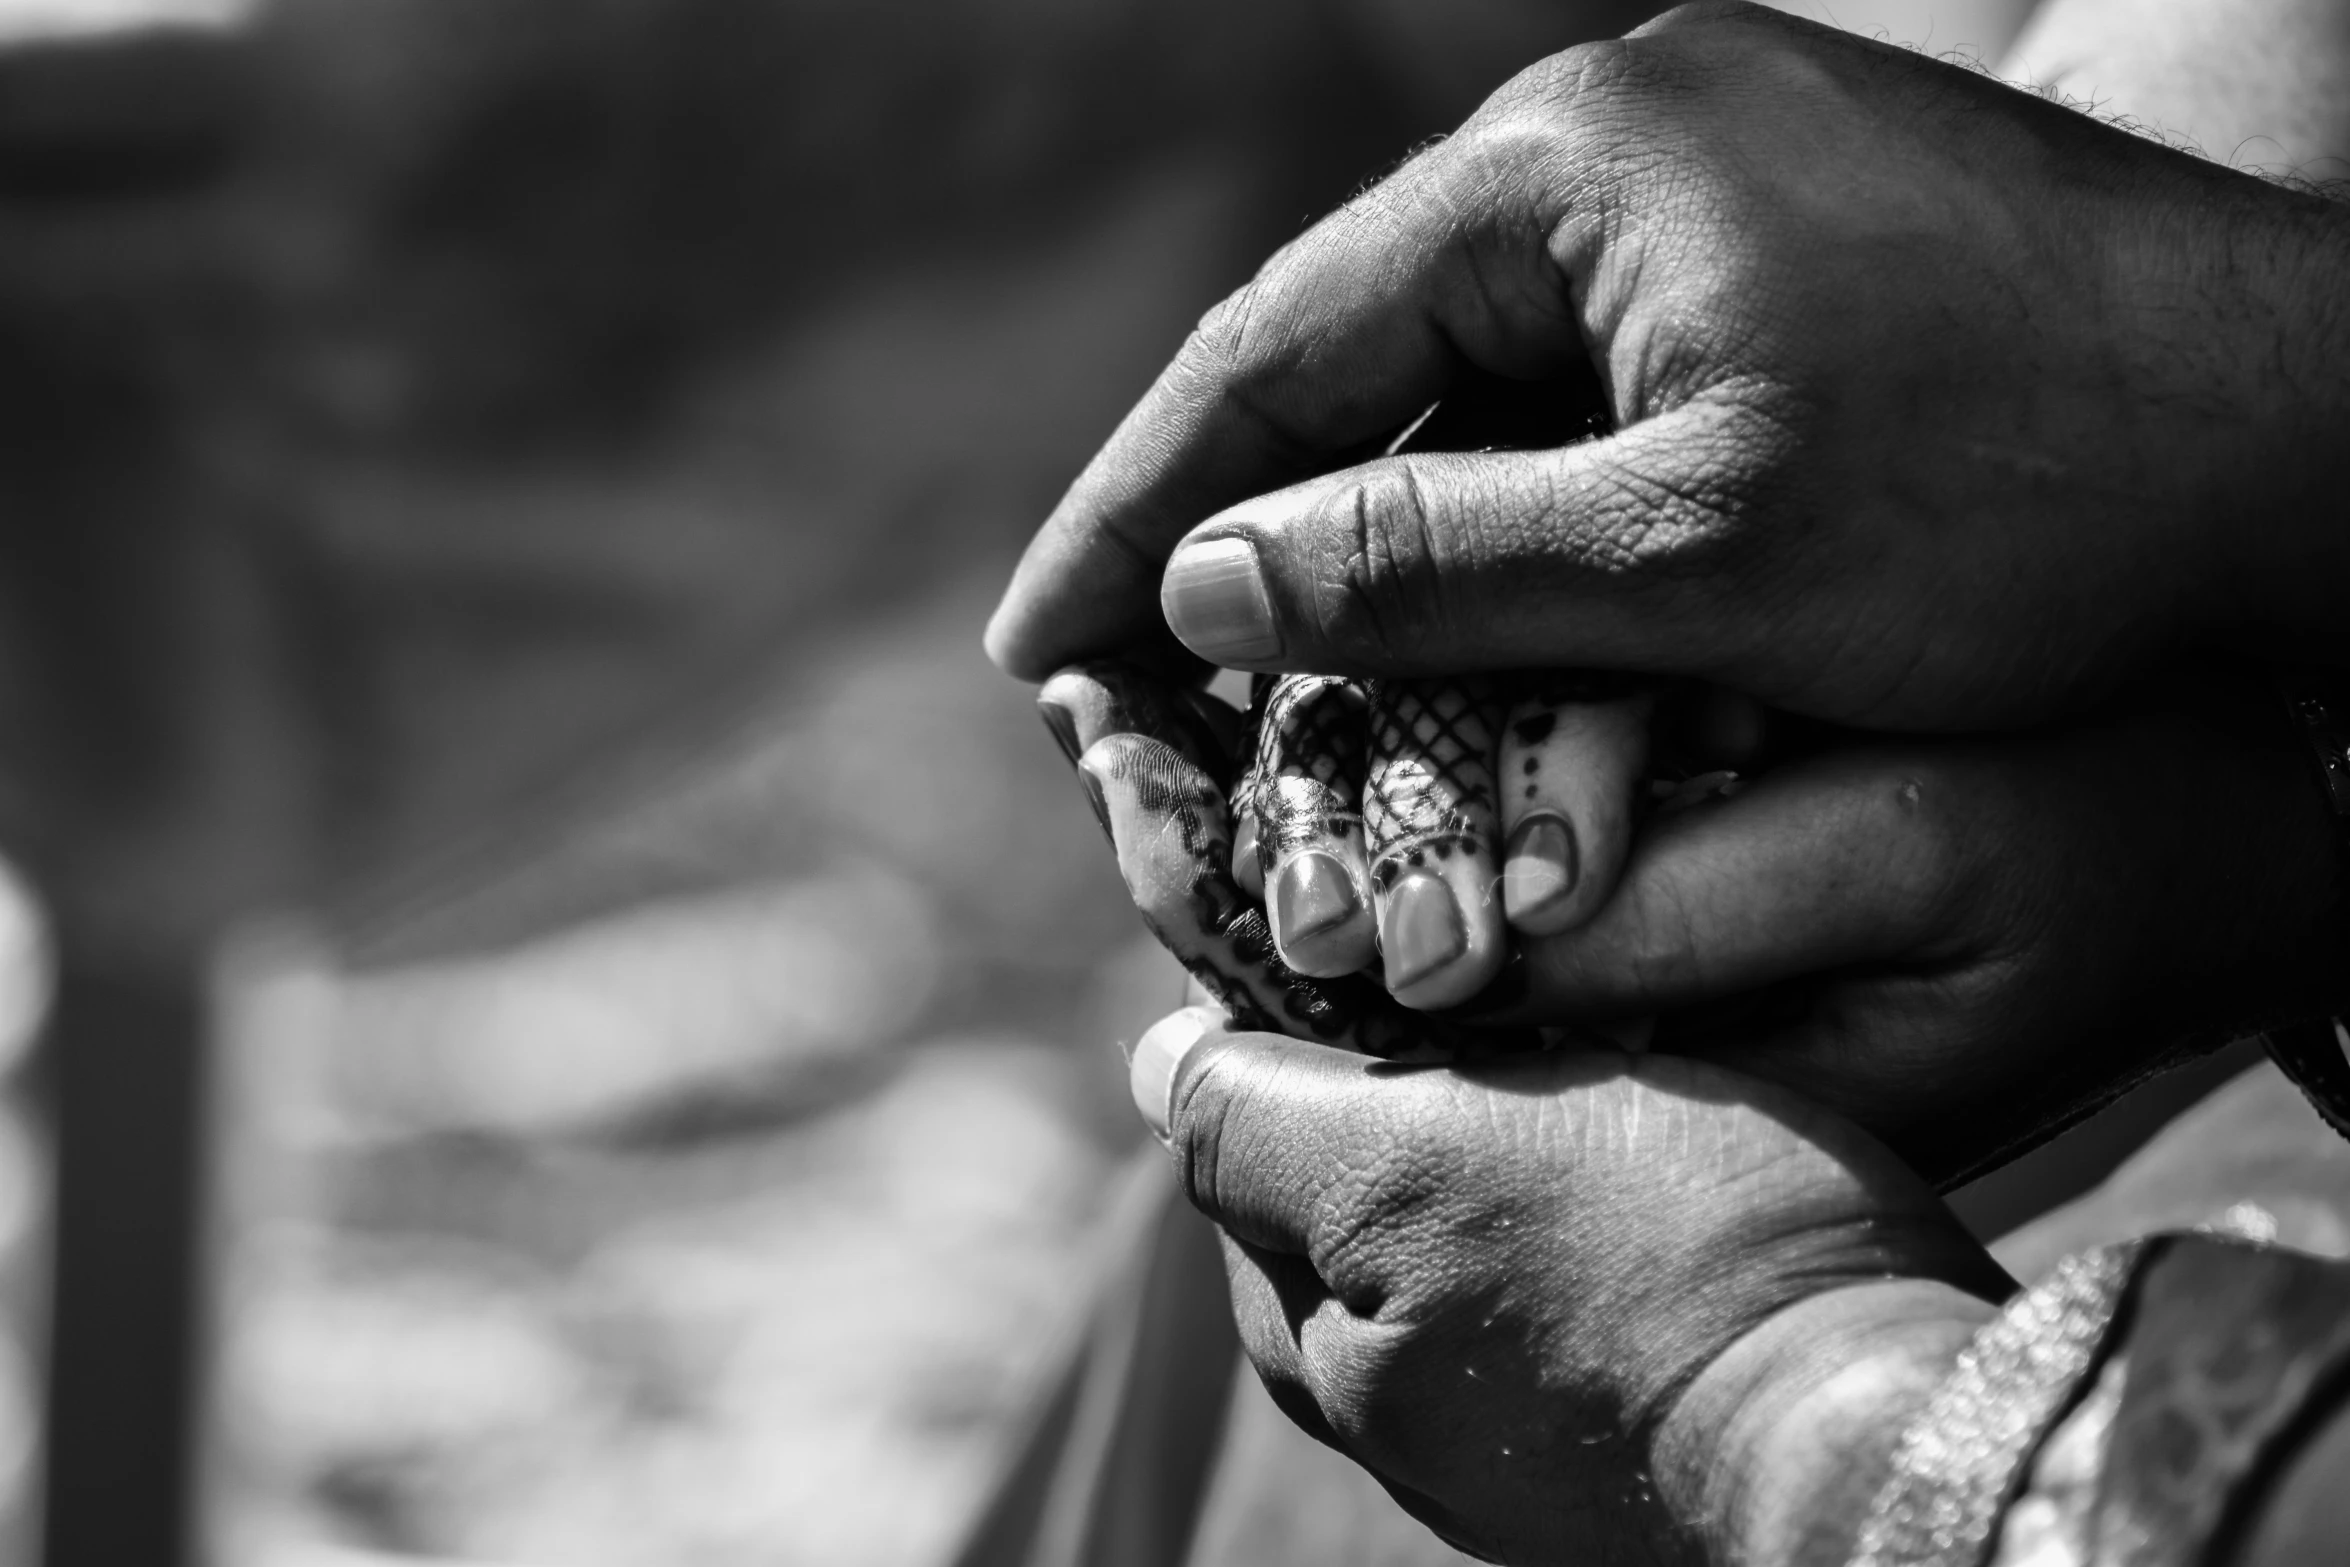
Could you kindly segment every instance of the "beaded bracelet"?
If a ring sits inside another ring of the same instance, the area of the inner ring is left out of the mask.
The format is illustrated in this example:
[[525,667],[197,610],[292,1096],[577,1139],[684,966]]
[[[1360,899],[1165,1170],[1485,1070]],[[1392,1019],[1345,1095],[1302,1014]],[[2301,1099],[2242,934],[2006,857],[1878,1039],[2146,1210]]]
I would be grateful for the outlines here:
[[2293,1449],[2293,1436],[2341,1398],[2350,1356],[2350,1265],[2206,1233],[2154,1237],[2074,1256],[1980,1331],[1899,1443],[1892,1470],[1857,1538],[1852,1567],[2188,1567],[2218,1558],[2245,1524],[2245,1503]]

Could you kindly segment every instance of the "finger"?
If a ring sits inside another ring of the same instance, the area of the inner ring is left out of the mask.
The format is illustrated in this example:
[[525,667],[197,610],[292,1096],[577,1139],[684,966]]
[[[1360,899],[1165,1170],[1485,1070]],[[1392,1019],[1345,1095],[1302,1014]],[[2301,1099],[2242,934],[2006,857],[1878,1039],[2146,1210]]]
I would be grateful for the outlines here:
[[1740,487],[1743,456],[1778,441],[1770,414],[1727,393],[1705,393],[1604,438],[1544,450],[1400,454],[1248,500],[1207,521],[1177,546],[1165,571],[1160,606],[1170,626],[1199,657],[1235,667],[1308,669],[1357,676],[1425,676],[1461,670],[1596,668],[1722,677],[1771,700],[1827,654],[1777,626],[1782,595],[1755,592],[1739,552],[1726,547],[1739,518],[1759,501]]
[[1460,1060],[1537,1048],[1540,1040],[1529,1031],[1463,1028],[1399,1008],[1374,982],[1359,976],[1320,981],[1298,974],[1280,959],[1263,912],[1243,896],[1229,873],[1230,828],[1221,792],[1205,772],[1172,746],[1146,735],[1118,732],[1096,742],[1080,759],[1079,772],[1111,843],[1130,895],[1151,932],[1212,996],[1235,1026],[1268,1031],[1394,1060]]
[[1311,1256],[1317,1225],[1355,1200],[1337,1188],[1362,1179],[1367,1161],[1398,1145],[1412,1096],[1368,1077],[1372,1062],[1256,1031],[1231,1031],[1176,1014],[1146,1034],[1129,1071],[1136,1104],[1163,1106],[1162,1138],[1168,1145],[1187,1199],[1232,1236],[1261,1251],[1296,1257]]
[[1362,779],[1368,740],[1367,698],[1360,685],[1320,676],[1292,676],[1279,682],[1269,695],[1259,727],[1254,817],[1258,820],[1267,909],[1277,946],[1290,966],[1309,976],[1335,977],[1358,972],[1376,960],[1376,936],[1361,808]]
[[1243,722],[1241,743],[1237,753],[1244,767],[1230,797],[1234,828],[1233,874],[1236,882],[1247,896],[1262,904],[1266,895],[1259,804],[1266,784],[1261,739],[1266,708],[1271,696],[1283,677],[1261,673],[1250,677],[1250,698]]
[[1464,1003],[1495,977],[1508,953],[1495,853],[1497,822],[1493,765],[1501,707],[1500,690],[1490,678],[1381,681],[1370,690],[1370,756],[1363,798],[1385,984],[1399,1003],[1419,1010]]
[[1486,1015],[1513,1018],[1630,1015],[1690,1006],[1855,964],[1931,957],[1935,935],[1956,925],[1970,887],[1960,852],[1963,791],[1919,754],[1844,752],[1770,773],[1740,791],[1653,821],[1635,846],[1614,896],[1581,930],[1523,941],[1523,959],[1480,1004]]
[[1653,694],[1616,677],[1532,676],[1504,725],[1498,762],[1504,842],[1501,877],[1502,899],[1509,926],[1529,934],[1557,934],[1585,922],[1601,907],[1613,889],[1632,842],[1635,806],[1647,766]]
[[1222,507],[1371,454],[1441,397],[1464,362],[1520,379],[1551,376],[1587,362],[1567,276],[1549,250],[1569,194],[1542,177],[1548,165],[1487,146],[1488,131],[1526,140],[1498,108],[1421,155],[1278,253],[1250,284],[1212,311],[1064,498],[1030,546],[987,632],[989,654],[1012,673],[1034,679],[1060,664],[1161,636],[1156,609],[1161,568],[1177,538]]
[[1211,695],[1158,677],[1132,665],[1114,661],[1101,661],[1060,670],[1040,688],[1037,699],[1039,715],[1073,766],[1093,744],[1115,733],[1141,734],[1162,741],[1212,775],[1223,772],[1239,735],[1239,715]]
[[1116,854],[1121,875],[1146,926],[1239,1025],[1278,1031],[1289,995],[1263,959],[1270,944],[1261,916],[1243,896],[1229,874],[1230,830],[1222,793],[1202,769],[1167,743],[1138,733],[1112,733],[1092,744],[1079,759],[1079,771]]
[[1309,1260],[1301,1256],[1265,1250],[1220,1233],[1235,1325],[1244,1351],[1276,1404],[1294,1422],[1323,1442],[1339,1445],[1316,1396],[1304,1346],[1305,1327],[1330,1296]]

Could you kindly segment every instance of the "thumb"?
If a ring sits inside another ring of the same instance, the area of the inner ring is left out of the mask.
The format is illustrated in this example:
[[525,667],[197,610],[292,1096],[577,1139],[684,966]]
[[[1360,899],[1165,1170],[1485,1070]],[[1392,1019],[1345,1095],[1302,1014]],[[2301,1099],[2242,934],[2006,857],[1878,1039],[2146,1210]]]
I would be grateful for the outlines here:
[[1347,1149],[1381,1145],[1362,1122],[1377,1097],[1362,1093],[1375,1062],[1349,1053],[1269,1034],[1228,1032],[1219,1012],[1195,1006],[1163,1018],[1138,1041],[1130,1063],[1130,1084],[1137,1106],[1172,1154],[1186,1199],[1234,1237],[1265,1251],[1307,1256],[1316,1213],[1347,1168]]
[[1775,695],[1751,655],[1785,650],[1768,608],[1787,596],[1746,592],[1752,552],[1730,549],[1734,528],[1751,533],[1751,475],[1763,467],[1774,442],[1766,415],[1723,399],[1703,397],[1603,438],[1547,450],[1395,455],[1246,501],[1206,521],[1178,545],[1162,577],[1161,606],[1170,628],[1198,656],[1228,667],[1398,676],[1519,668],[1614,668],[1708,675],[1767,698]]

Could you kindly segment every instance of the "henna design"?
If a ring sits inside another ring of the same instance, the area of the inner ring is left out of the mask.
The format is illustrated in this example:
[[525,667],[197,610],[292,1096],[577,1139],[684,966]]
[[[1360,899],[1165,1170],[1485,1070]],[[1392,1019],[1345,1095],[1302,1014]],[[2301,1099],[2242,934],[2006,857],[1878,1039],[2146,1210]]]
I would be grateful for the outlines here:
[[1574,928],[1595,914],[1614,886],[1632,837],[1633,813],[1648,760],[1652,696],[1646,683],[1605,676],[1547,675],[1523,678],[1502,734],[1500,750],[1501,825],[1506,835],[1501,876],[1504,908],[1511,927],[1530,934],[1554,934]]
[[1370,757],[1363,800],[1385,980],[1397,998],[1417,1008],[1441,1008],[1467,1002],[1497,974],[1508,952],[1494,851],[1499,827],[1493,756],[1503,707],[1500,682],[1484,675],[1444,679],[1377,681],[1370,688]]
[[[1196,719],[1149,691],[1151,678],[1124,666],[1098,665],[1061,672],[1045,689],[1049,724],[1082,744],[1079,766],[1134,900],[1153,934],[1199,979],[1239,1027],[1277,1032],[1399,1061],[1457,1061],[1540,1048],[1544,1041],[1532,1029],[1469,1030],[1414,1013],[1398,1005],[1376,982],[1359,976],[1331,980],[1306,977],[1282,962],[1264,913],[1246,898],[1230,874],[1231,829],[1223,792],[1189,745],[1198,743]],[[1108,729],[1112,721],[1169,726],[1165,732]]]
[[1497,816],[1492,757],[1502,711],[1498,683],[1488,677],[1470,676],[1432,680],[1374,681],[1370,691],[1370,762],[1364,794],[1364,815],[1382,887],[1391,883],[1404,867],[1490,849]]
[[1263,687],[1254,708],[1255,751],[1243,785],[1248,803],[1240,813],[1256,831],[1239,835],[1254,852],[1254,879],[1285,961],[1309,974],[1335,978],[1364,970],[1376,962],[1377,948],[1359,797],[1368,735],[1366,694],[1356,683],[1335,677],[1291,675]]

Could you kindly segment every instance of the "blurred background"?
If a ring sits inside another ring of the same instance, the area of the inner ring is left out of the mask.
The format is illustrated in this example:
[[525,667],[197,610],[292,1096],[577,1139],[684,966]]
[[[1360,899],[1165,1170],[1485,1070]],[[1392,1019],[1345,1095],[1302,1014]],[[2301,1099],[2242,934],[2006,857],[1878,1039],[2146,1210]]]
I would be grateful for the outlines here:
[[[1177,1000],[1180,978],[1143,936],[1025,691],[984,665],[977,629],[1026,536],[1200,313],[1280,243],[1544,52],[1631,25],[1646,5],[1513,0],[0,0],[0,831],[17,865],[0,898],[0,1564],[50,1562],[159,1560],[164,1537],[255,1567],[686,1567],[937,1562],[952,1553],[1080,1312],[1134,1126],[1114,1047]],[[1900,39],[1997,55],[2021,1],[1827,5],[1788,8]]]

